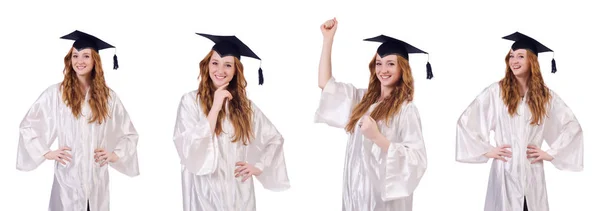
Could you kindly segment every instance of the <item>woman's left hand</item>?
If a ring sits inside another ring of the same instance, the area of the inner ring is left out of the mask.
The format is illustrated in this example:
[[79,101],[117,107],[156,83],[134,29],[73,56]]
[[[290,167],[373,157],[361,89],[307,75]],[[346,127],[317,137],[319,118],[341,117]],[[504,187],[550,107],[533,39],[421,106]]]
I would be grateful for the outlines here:
[[528,151],[527,149],[528,158],[536,158],[531,162],[532,164],[543,160],[549,161],[553,161],[551,160],[555,159],[546,152],[542,150],[538,147],[534,145],[528,145],[527,147]]
[[358,123],[361,133],[369,139],[373,141],[374,140],[381,134],[378,128],[378,126],[376,122],[371,116],[367,115],[361,118]]
[[243,182],[244,182],[249,179],[252,175],[258,176],[263,172],[257,168],[253,165],[246,162],[243,162],[241,161],[236,163],[237,168],[235,169],[234,174],[235,172],[235,177],[243,176],[242,181]]
[[118,161],[119,157],[113,152],[108,153],[105,149],[99,148],[94,151],[94,156],[95,162],[102,164],[99,166],[103,166],[105,165],[109,162],[113,163],[117,161]]

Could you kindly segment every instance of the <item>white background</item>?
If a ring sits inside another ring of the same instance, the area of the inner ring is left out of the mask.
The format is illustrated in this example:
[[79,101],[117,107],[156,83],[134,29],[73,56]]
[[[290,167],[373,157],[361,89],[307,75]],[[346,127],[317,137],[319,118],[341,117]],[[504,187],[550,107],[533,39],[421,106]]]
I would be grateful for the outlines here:
[[197,88],[198,64],[214,43],[194,33],[235,34],[261,57],[265,78],[265,86],[258,86],[257,78],[258,60],[243,58],[250,97],[274,123],[286,139],[285,151],[292,188],[284,192],[268,192],[257,183],[257,210],[341,210],[343,162],[347,135],[341,130],[313,123],[313,116],[321,94],[316,81],[322,41],[319,25],[330,18],[337,17],[339,24],[333,51],[333,74],[339,80],[366,88],[368,80],[368,64],[379,44],[361,40],[383,34],[404,40],[430,53],[430,59],[435,77],[430,81],[425,79],[426,54],[411,54],[410,63],[414,72],[416,91],[415,103],[420,111],[430,166],[415,193],[414,210],[483,210],[490,164],[463,164],[455,162],[455,124],[460,114],[482,89],[504,76],[504,57],[512,43],[500,38],[518,30],[537,39],[555,51],[558,73],[550,74],[551,53],[541,53],[539,59],[545,81],[571,107],[583,127],[585,140],[585,171],[578,173],[562,172],[547,163],[545,167],[550,207],[554,210],[597,210],[597,191],[600,175],[597,150],[600,146],[598,126],[598,64],[599,34],[596,24],[600,17],[592,4],[573,1],[557,3],[546,1],[502,1],[498,3],[479,1],[408,1],[348,3],[337,2],[319,3],[280,1],[267,2],[245,1],[234,3],[224,1],[143,3],[63,1],[59,4],[48,1],[3,1],[0,5],[0,90],[2,99],[0,113],[0,198],[0,210],[47,210],[53,174],[52,162],[46,162],[32,172],[20,172],[15,169],[19,123],[31,105],[46,87],[62,80],[63,58],[73,42],[58,38],[75,30],[93,34],[118,48],[120,70],[112,70],[113,49],[103,50],[102,55],[108,85],[119,94],[140,135],[138,148],[141,175],[133,179],[111,170],[110,181],[112,210],[182,210],[180,167],[172,136],[177,106],[182,94]]

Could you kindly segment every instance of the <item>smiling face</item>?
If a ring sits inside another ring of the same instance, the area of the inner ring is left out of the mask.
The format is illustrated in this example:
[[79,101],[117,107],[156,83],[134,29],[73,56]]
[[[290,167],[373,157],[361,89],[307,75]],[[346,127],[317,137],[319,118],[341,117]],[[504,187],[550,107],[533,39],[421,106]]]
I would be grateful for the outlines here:
[[515,76],[520,77],[526,77],[530,75],[531,74],[530,67],[529,63],[527,58],[529,53],[527,50],[524,49],[512,50],[512,48],[509,54],[508,65]]
[[398,55],[389,55],[382,58],[377,54],[376,57],[375,70],[377,77],[383,87],[393,87],[401,77],[401,73],[400,66],[398,60]]
[[228,56],[222,57],[216,52],[214,50],[210,59],[208,67],[209,69],[209,75],[212,82],[213,86],[218,87],[217,88],[225,84],[230,82],[234,76],[235,72],[235,61],[233,56]]
[[92,50],[88,48],[80,51],[74,48],[72,50],[71,60],[71,64],[73,69],[79,77],[80,76],[87,76],[90,74],[94,67],[94,61],[92,55]]

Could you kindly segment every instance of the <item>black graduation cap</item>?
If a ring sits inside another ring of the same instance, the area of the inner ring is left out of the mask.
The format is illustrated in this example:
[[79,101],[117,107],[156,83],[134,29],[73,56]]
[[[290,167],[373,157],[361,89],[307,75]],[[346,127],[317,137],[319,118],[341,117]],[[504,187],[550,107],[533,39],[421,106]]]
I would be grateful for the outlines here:
[[[240,59],[240,56],[244,56],[254,58],[262,61],[250,48],[234,35],[229,36],[213,35],[201,33],[195,33],[209,39],[216,44],[211,49],[215,51],[222,57],[227,56],[232,56]],[[264,83],[264,79],[261,66],[259,68],[259,85],[262,85]]]
[[[93,49],[97,52],[104,49],[111,48],[115,48],[115,47],[96,37],[92,35],[76,30],[69,34],[62,36],[61,39],[74,40],[73,47],[79,50],[89,48]],[[113,57],[113,69],[118,69],[118,60],[115,51],[115,55]]]
[[[375,37],[364,39],[364,41],[370,41],[383,43],[377,48],[377,53],[380,57],[384,57],[388,55],[395,54],[399,55],[409,61],[409,54],[414,53],[421,53],[428,54],[428,53],[413,46],[403,41],[384,35],[380,35]],[[432,70],[429,60],[426,65],[427,73],[427,79],[433,78]]]
[[[511,47],[512,50],[525,49],[532,51],[536,56],[540,53],[547,52],[552,52],[554,51],[544,45],[538,41],[530,37],[519,32],[514,33],[503,37],[503,39],[514,41],[515,41]],[[552,60],[552,73],[554,73],[558,70],[556,68],[556,64],[554,58]]]

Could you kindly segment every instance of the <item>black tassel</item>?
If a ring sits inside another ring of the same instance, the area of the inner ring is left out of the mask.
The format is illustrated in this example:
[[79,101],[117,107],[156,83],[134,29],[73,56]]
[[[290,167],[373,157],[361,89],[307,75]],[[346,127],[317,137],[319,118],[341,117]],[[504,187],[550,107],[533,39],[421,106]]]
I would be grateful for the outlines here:
[[427,73],[427,79],[429,79],[433,78],[432,68],[429,62],[428,61],[426,65]]
[[262,74],[262,69],[263,68],[259,67],[259,72],[258,70],[259,78],[259,85],[263,85],[264,81],[263,72]]
[[556,65],[556,61],[555,63],[554,57],[551,62],[552,66],[552,73],[555,73],[557,70]]
[[119,68],[118,61],[116,53],[113,57],[113,69],[116,70]]

